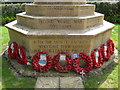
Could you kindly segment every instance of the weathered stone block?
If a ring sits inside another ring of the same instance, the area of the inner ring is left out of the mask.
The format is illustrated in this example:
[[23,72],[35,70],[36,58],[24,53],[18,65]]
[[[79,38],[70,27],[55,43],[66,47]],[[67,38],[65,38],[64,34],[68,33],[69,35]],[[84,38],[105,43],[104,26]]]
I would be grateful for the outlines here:
[[54,16],[52,17],[57,16],[57,17],[60,16],[68,16],[66,17],[75,16],[86,16],[93,15],[95,11],[95,5],[88,4],[82,5],[55,5],[57,4],[53,5],[55,4],[50,5],[46,5],[32,4],[28,4],[28,6],[27,4],[25,8],[26,14],[30,15],[39,16]]
[[34,29],[40,29],[47,30],[45,29],[54,30],[58,30],[62,29],[67,30],[84,30],[91,27],[97,26],[103,24],[104,15],[99,13],[95,13],[95,15],[83,17],[41,17],[26,15],[26,13],[19,13],[21,14],[17,14],[17,23],[24,26],[30,27]]
[[[70,88],[73,90],[76,88],[79,88],[81,90],[85,90],[82,88],[84,88],[81,77],[60,77],[60,88]],[[68,89],[68,90],[69,90],[70,89]]]
[[[36,87],[35,85],[36,90],[40,88],[43,89],[41,88],[59,88],[59,77],[39,77],[37,80]],[[53,89],[51,89],[51,90],[52,90]]]
[[86,2],[86,0],[63,0],[65,1],[61,0],[42,0],[44,1],[39,0],[35,0],[33,1],[37,4],[85,4]]

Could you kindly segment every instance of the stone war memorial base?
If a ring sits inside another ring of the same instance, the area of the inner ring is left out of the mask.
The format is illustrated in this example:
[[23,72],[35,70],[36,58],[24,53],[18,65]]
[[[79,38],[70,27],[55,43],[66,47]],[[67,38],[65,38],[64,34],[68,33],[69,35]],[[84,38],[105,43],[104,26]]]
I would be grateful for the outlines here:
[[[114,65],[114,42],[110,39],[113,29],[115,25],[104,20],[104,14],[99,13],[95,11],[95,5],[90,4],[86,4],[86,0],[34,0],[34,3],[25,5],[25,12],[20,13],[16,15],[17,20],[11,22],[5,25],[8,29],[10,38],[8,51],[7,49],[3,55],[3,56],[8,62],[11,67],[15,69],[15,71],[21,76],[38,78],[37,82],[42,84],[38,85],[36,83],[36,88],[52,87],[63,88],[79,88],[78,83],[83,89],[81,82],[78,78],[82,77],[84,80],[88,76],[92,76],[101,74],[108,69]],[[58,82],[55,83],[54,80],[55,76]],[[78,62],[80,61],[84,61],[86,63]],[[94,68],[99,68],[97,69],[91,70]],[[49,84],[47,82],[54,82]]]

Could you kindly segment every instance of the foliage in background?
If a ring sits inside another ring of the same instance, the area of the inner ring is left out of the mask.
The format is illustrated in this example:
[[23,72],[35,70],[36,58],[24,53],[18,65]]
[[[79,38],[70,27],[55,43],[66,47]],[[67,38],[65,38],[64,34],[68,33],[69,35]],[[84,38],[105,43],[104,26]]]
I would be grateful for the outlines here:
[[2,21],[2,25],[6,25],[5,24],[12,21],[16,19],[16,14],[21,12],[25,11],[25,4],[2,4],[1,3],[0,8],[2,7],[2,18],[0,18],[1,20],[0,21]]
[[[106,2],[102,3],[104,2],[100,3],[92,3],[90,4],[95,4],[96,6],[96,12],[99,12],[105,14],[105,20],[106,20],[113,23],[120,23],[120,2],[116,3],[113,3],[111,4],[107,2],[105,3]],[[0,7],[2,7],[2,25],[4,25],[9,22],[16,19],[16,14],[21,12],[25,11],[25,4],[27,3],[19,3],[17,4],[0,4]]]
[[91,3],[96,5],[96,10],[94,11],[105,14],[105,20],[106,20],[113,23],[120,23],[120,2],[117,3],[113,3],[104,2],[100,3]]

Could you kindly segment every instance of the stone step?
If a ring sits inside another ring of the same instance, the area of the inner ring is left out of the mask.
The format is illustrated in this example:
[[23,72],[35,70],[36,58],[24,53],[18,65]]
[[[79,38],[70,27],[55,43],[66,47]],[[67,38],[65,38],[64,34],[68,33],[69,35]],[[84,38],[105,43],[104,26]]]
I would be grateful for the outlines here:
[[59,77],[39,77],[37,80],[35,88],[59,88]]
[[99,13],[95,13],[94,15],[81,17],[53,17],[35,16],[27,15],[25,11],[24,13],[17,14],[17,23],[24,26],[30,27],[34,29],[40,29],[47,30],[45,29],[57,30],[61,29],[68,30],[79,30],[86,29],[88,28],[97,26],[103,24],[104,15]]
[[81,77],[38,77],[35,88],[37,89],[40,88],[58,88],[56,89],[63,88],[79,88],[84,89],[84,85],[83,85]]
[[76,4],[74,5],[79,4],[85,4],[86,2],[86,0],[35,0],[33,1],[37,4]]
[[34,4],[29,4],[25,6],[25,8],[26,14],[38,16],[58,16],[56,17],[63,16],[68,16],[66,17],[73,16],[86,16],[93,15],[95,11],[95,5],[90,4],[80,5],[53,5],[55,4],[51,5],[46,5],[42,4],[44,5]]
[[84,87],[84,85],[83,85],[81,77],[60,77],[60,88],[79,88],[83,89]]

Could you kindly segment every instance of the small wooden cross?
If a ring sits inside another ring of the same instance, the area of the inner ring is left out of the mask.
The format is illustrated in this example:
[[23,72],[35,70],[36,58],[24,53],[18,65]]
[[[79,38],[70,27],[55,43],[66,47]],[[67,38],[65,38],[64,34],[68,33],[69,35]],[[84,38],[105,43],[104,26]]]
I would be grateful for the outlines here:
[[82,78],[85,74],[86,73],[82,70],[83,71],[79,73],[82,75]]

